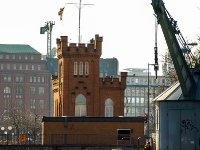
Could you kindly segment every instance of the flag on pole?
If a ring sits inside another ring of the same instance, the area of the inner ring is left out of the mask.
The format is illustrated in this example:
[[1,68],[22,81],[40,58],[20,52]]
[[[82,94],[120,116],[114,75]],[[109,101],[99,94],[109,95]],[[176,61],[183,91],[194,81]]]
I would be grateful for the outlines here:
[[60,15],[60,20],[62,20],[62,18],[63,12],[65,7],[59,9],[61,10],[58,12],[59,17]]

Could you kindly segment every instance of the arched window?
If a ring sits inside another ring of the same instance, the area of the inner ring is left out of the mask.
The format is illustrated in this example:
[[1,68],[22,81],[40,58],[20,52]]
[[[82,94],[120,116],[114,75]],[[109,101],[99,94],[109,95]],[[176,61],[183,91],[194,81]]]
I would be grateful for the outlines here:
[[11,94],[11,88],[9,87],[5,87],[4,90],[4,94]]
[[23,88],[21,87],[16,87],[16,94],[23,94]]
[[87,62],[85,62],[85,75],[89,75],[89,63]]
[[86,112],[86,99],[84,95],[82,94],[80,94],[76,97],[75,102],[75,116],[86,116],[87,115]]
[[113,107],[114,103],[113,102],[109,97],[105,102],[105,117],[113,117],[113,111],[114,113]]

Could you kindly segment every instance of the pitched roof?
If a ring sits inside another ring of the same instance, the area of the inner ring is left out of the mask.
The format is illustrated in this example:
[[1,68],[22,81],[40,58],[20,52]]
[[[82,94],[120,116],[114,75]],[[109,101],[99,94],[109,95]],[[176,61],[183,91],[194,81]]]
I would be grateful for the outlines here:
[[21,53],[26,54],[42,54],[36,50],[29,45],[19,44],[0,44],[0,53],[14,53],[23,54]]

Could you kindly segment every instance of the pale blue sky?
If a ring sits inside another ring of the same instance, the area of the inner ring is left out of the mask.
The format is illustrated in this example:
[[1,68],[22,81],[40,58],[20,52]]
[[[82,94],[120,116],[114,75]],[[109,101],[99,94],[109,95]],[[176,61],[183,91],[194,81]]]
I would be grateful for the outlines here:
[[[153,15],[153,9],[151,5],[151,0],[82,0],[82,4],[96,4],[94,5],[86,5],[81,10],[81,28],[82,42],[87,42],[97,34],[103,37],[103,45],[102,58],[109,58],[116,57],[119,61],[119,67],[120,71],[126,68],[147,68],[147,63],[154,63],[155,28],[155,19]],[[47,40],[46,35],[41,35],[39,31],[40,27],[44,25],[46,21],[55,21],[52,33],[52,47],[56,47],[56,38],[58,38],[62,35],[67,36],[72,40],[69,42],[78,42],[78,8],[74,5],[68,5],[64,3],[79,3],[79,0],[0,0],[0,44],[28,44],[40,52],[44,54],[46,53],[46,42]],[[196,35],[200,35],[200,10],[196,7],[200,7],[200,0],[164,0],[166,8],[177,22],[180,29],[184,37],[195,40]],[[167,47],[161,30],[159,26],[158,33],[158,51],[162,54]],[[63,21],[59,20],[58,12],[61,7],[66,7],[63,16]]]

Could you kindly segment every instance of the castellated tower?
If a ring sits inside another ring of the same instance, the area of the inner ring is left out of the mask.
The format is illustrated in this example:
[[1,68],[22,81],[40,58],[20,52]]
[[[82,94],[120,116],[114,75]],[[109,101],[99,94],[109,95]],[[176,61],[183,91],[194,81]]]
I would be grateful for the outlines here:
[[108,77],[106,78],[99,78],[99,60],[102,53],[102,44],[103,38],[98,35],[95,35],[95,39],[90,43],[86,44],[80,43],[79,44],[73,43],[68,43],[68,36],[62,36],[56,40],[57,46],[58,68],[58,76],[52,76],[53,83],[54,99],[54,116],[86,116],[105,117],[109,117],[124,116],[124,91],[126,87],[126,82],[127,72],[122,72],[119,78]]

